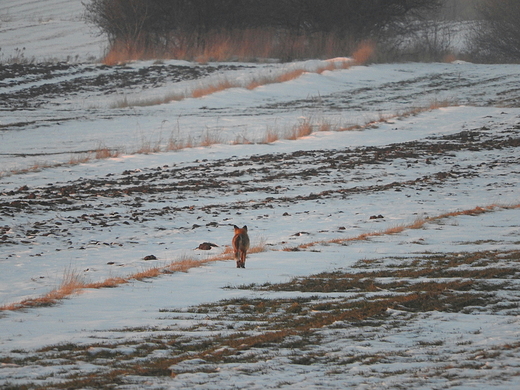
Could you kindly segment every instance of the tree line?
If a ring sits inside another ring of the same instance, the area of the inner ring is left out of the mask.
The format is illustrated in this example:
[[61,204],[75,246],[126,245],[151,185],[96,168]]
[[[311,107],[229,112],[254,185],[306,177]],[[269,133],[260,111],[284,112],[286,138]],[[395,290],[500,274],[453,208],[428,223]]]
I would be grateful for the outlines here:
[[421,36],[414,47],[434,52],[437,59],[447,51],[448,43],[438,39],[439,24],[433,30],[434,41],[424,32],[433,15],[447,4],[455,4],[468,8],[471,2],[475,17],[472,34],[467,44],[469,53],[477,60],[499,62],[520,60],[520,0],[475,0],[470,2],[459,0],[84,0],[85,18],[109,39],[110,49],[124,51],[127,57],[164,57],[192,59],[199,54],[213,51],[211,55],[217,55],[219,50],[226,53],[238,52],[253,56],[271,56],[287,60],[295,58],[349,55],[360,42],[369,40],[379,43],[379,52],[390,52],[403,43],[409,42],[409,36]]
[[438,8],[444,0],[236,0],[92,0],[85,3],[87,20],[99,28],[101,32],[107,36],[112,45],[118,43],[126,45],[167,50],[185,40],[189,36],[191,45],[203,47],[207,44],[209,36],[219,33],[239,33],[246,30],[265,31],[277,31],[282,39],[310,38],[323,34],[354,43],[370,38],[374,39],[382,35],[392,27],[402,25],[410,16]]
[[477,6],[477,12],[479,16],[479,21],[475,26],[471,38],[472,50],[475,57],[480,60],[488,62],[520,62],[520,0],[480,0]]

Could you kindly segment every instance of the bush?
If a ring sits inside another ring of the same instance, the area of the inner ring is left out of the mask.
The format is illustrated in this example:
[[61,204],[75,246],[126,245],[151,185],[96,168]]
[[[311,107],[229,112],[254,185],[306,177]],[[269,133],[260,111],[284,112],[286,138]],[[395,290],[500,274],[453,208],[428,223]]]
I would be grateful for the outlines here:
[[[261,53],[255,56],[265,56],[274,53],[286,60],[308,56],[319,57],[321,53],[313,53],[310,48],[323,50],[322,55],[348,55],[359,43],[368,39],[377,40],[387,34],[389,30],[405,24],[408,18],[424,11],[438,8],[444,0],[324,0],[109,0],[92,0],[85,4],[87,21],[95,25],[109,40],[111,51],[131,59],[136,58],[170,57],[192,59],[214,49],[216,36],[221,37],[219,45],[232,52],[245,51],[231,44],[238,36],[247,40],[261,32],[269,37],[270,50],[265,51],[265,45],[253,47],[241,55],[254,56],[254,48],[261,49]],[[246,40],[241,45],[249,45]]]
[[474,29],[471,41],[473,56],[478,60],[490,62],[520,62],[520,1],[516,0],[483,0],[477,8],[480,20]]

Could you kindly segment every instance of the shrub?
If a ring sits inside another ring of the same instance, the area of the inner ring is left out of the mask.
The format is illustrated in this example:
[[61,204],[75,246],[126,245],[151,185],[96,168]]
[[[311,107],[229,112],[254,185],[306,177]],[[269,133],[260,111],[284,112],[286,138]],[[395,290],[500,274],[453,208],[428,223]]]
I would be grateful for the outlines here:
[[476,24],[471,38],[471,42],[474,56],[482,61],[497,62],[520,61],[520,22],[520,2],[517,0],[483,0],[477,8],[480,18],[480,22]]
[[97,27],[109,40],[111,49],[106,62],[115,62],[129,59],[159,57],[168,57],[194,59],[199,57],[205,60],[213,58],[228,59],[233,56],[246,56],[261,57],[272,56],[286,60],[310,56],[320,57],[316,50],[331,56],[335,55],[344,56],[364,40],[387,36],[389,29],[403,24],[409,16],[417,16],[420,12],[440,7],[444,0],[384,0],[264,0],[260,2],[254,0],[92,0],[86,4],[86,20]]

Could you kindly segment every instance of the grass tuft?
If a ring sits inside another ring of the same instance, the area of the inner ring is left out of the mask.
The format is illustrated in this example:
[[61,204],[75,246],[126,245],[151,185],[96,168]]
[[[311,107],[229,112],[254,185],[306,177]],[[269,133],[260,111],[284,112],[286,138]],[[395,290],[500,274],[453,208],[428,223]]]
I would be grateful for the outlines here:
[[222,139],[220,135],[215,131],[211,132],[208,128],[203,134],[200,142],[200,146],[203,147],[207,147],[218,144],[222,143]]
[[285,139],[294,140],[301,138],[311,135],[313,132],[313,126],[310,119],[306,118],[302,120],[302,122],[292,128],[291,132],[289,134]]
[[102,142],[94,152],[94,158],[98,160],[102,159],[106,159],[118,157],[120,155],[120,151],[116,149],[111,149],[102,144]]
[[265,134],[263,143],[268,144],[273,143],[279,140],[280,138],[279,133],[274,130],[270,128],[268,128]]
[[374,54],[375,49],[375,45],[373,42],[369,41],[364,41],[359,44],[357,48],[352,55],[356,64],[364,64],[368,62],[372,57]]

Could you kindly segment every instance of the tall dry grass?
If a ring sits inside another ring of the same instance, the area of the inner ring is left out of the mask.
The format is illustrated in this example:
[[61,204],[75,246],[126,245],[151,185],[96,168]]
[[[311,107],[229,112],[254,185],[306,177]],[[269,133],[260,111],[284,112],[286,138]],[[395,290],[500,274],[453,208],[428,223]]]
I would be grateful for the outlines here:
[[78,293],[85,288],[85,283],[80,273],[70,267],[69,267],[64,271],[62,281],[58,287],[39,297],[22,300],[21,302],[8,304],[0,306],[0,311],[12,311],[26,308],[37,307],[42,307],[54,305],[60,301],[74,294]]
[[298,78],[307,73],[316,73],[320,74],[328,70],[330,71],[342,69],[346,69],[352,65],[353,61],[347,58],[336,58],[322,62],[325,64],[314,69],[306,69],[304,64],[301,68],[295,68],[295,66],[288,66],[287,69],[267,74],[254,75],[250,79],[245,81],[237,80],[230,80],[226,78],[218,78],[207,81],[196,87],[191,90],[180,91],[173,91],[161,97],[143,98],[139,97],[132,99],[128,96],[119,97],[109,106],[113,109],[121,109],[133,107],[143,107],[164,104],[177,101],[181,101],[188,98],[201,98],[219,92],[233,88],[243,88],[252,90],[258,87],[267,85],[287,82]]
[[95,155],[95,159],[99,160],[100,159],[106,159],[111,158],[118,157],[120,153],[118,150],[110,149],[110,148],[103,146],[99,146],[94,153]]
[[285,138],[289,140],[296,140],[300,138],[306,137],[312,134],[314,126],[313,127],[312,121],[308,118],[304,118],[300,123],[294,126],[293,127],[289,133]]
[[209,31],[202,37],[197,33],[184,33],[173,37],[159,46],[153,47],[144,42],[128,42],[114,41],[102,61],[109,66],[135,60],[164,59],[179,59],[201,63],[231,61],[253,62],[269,59],[276,59],[284,61],[290,61],[298,59],[339,57],[356,54],[357,63],[364,63],[371,58],[370,47],[373,53],[375,45],[368,42],[357,43],[351,37],[340,37],[336,34],[324,32],[309,34],[295,34],[278,29],[261,28]]
[[280,134],[275,130],[271,128],[268,128],[265,133],[263,141],[259,142],[261,143],[268,144],[278,141],[280,138]]
[[352,56],[356,64],[364,64],[370,61],[374,55],[376,46],[374,42],[370,41],[364,41],[360,43],[352,54]]
[[[283,139],[288,140],[295,140],[310,135],[316,131],[360,131],[394,119],[418,115],[423,112],[458,105],[457,101],[453,99],[447,99],[441,100],[435,99],[422,106],[415,105],[392,114],[380,114],[361,123],[357,123],[346,125],[332,121],[327,118],[306,118],[293,126],[278,128],[268,127],[263,137],[255,141],[243,136],[238,136],[230,143],[235,145],[256,143],[267,144]],[[154,141],[150,138],[143,137],[140,145],[133,149],[128,151],[123,148],[108,148],[101,143],[98,148],[90,152],[72,156],[67,163],[35,163],[31,166],[21,169],[15,169],[4,172],[0,171],[0,177],[38,171],[48,168],[52,168],[67,165],[75,165],[99,159],[106,159],[119,157],[122,153],[135,154],[143,154],[176,151],[198,147],[206,147],[224,142],[223,138],[217,133],[205,132],[199,141],[194,139],[189,134],[185,140],[178,135],[182,132],[178,128],[171,132],[170,136],[165,142],[160,138]],[[350,62],[343,64],[341,59],[336,62],[336,70],[338,62],[340,67],[349,66]]]
[[208,128],[203,134],[200,141],[200,146],[203,147],[208,147],[214,145],[223,143],[222,142],[222,138],[218,132],[216,131],[210,131]]
[[220,79],[216,83],[201,87],[194,89],[191,94],[191,97],[195,98],[199,98],[229,89],[241,86],[237,82],[232,82],[227,79]]
[[[223,251],[219,254],[206,257],[202,259],[196,259],[186,255],[166,265],[154,267],[147,267],[139,271],[125,277],[114,277],[96,282],[86,282],[80,272],[68,267],[64,272],[62,280],[58,287],[39,297],[26,299],[19,302],[7,304],[0,306],[0,311],[13,311],[37,307],[51,306],[68,297],[87,289],[114,288],[135,281],[141,281],[156,278],[162,275],[178,272],[187,272],[191,269],[199,267],[212,262],[234,260],[234,254],[231,247],[225,247]],[[257,243],[252,246],[248,252],[250,254],[262,252],[266,250],[266,240],[260,236]]]
[[306,249],[317,245],[332,244],[344,244],[355,241],[364,241],[374,237],[397,234],[399,234],[406,230],[415,229],[419,229],[428,223],[439,221],[443,219],[465,215],[474,216],[499,210],[517,209],[520,208],[520,204],[506,205],[493,204],[486,206],[478,206],[474,208],[444,213],[432,217],[424,218],[419,218],[408,224],[402,224],[390,227],[384,230],[362,233],[353,237],[343,238],[339,238],[323,241],[316,241],[302,244],[295,247],[288,247],[283,250],[288,251],[292,251],[300,249]]

